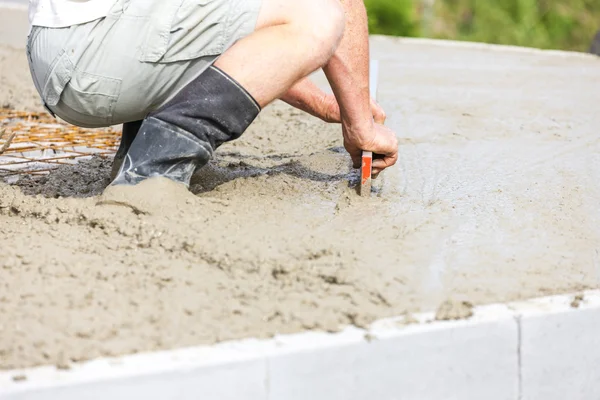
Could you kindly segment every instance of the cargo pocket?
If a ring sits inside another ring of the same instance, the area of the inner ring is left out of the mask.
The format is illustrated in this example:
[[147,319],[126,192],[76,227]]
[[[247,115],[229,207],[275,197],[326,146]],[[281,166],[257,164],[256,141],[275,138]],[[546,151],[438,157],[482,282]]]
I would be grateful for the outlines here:
[[207,56],[214,56],[223,53],[226,41],[225,28],[230,6],[226,2],[215,0],[169,0],[160,6],[161,12],[150,17],[150,27],[143,48],[141,61],[151,62],[166,63],[191,60]]
[[67,121],[75,125],[85,127],[102,127],[112,125],[115,106],[120,94],[121,84],[121,80],[88,73],[75,69],[70,80],[66,85],[60,97],[60,101],[57,106],[57,114]]
[[157,62],[162,59],[166,52],[169,44],[171,28],[176,14],[184,0],[160,0],[148,3],[147,8],[137,11],[133,5],[123,14],[127,16],[138,14],[143,14],[139,11],[148,12],[151,10],[150,15],[137,15],[140,17],[146,17],[148,26],[145,33],[145,37],[141,46],[141,52],[140,61],[145,62]]
[[66,54],[64,50],[62,50],[57,57],[56,60],[51,67],[46,80],[43,84],[42,98],[47,106],[55,107],[58,103],[65,87],[71,79],[73,72],[75,69],[74,65]]
[[84,127],[103,127],[111,125],[115,106],[120,94],[121,80],[79,71],[63,49],[52,68],[44,85],[42,98],[47,106],[57,115],[64,120],[74,125]]

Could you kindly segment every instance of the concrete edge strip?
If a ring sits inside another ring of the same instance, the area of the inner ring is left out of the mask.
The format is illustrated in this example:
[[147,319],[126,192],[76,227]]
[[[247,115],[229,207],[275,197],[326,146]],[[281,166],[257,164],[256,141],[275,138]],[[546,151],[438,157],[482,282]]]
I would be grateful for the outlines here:
[[[366,330],[350,327],[337,334],[311,332],[280,336],[267,340],[248,339],[206,346],[132,355],[111,359],[100,359],[72,366],[71,370],[60,370],[53,366],[0,372],[0,399],[35,399],[58,398],[64,399],[137,398],[198,398],[203,393],[207,398],[232,399],[359,399],[377,393],[376,398],[392,398],[390,394],[402,390],[406,398],[443,399],[445,393],[466,394],[455,398],[521,399],[525,390],[537,390],[538,383],[552,393],[554,383],[539,371],[549,371],[558,377],[578,367],[588,370],[584,359],[597,366],[600,359],[599,330],[579,325],[579,321],[600,329],[600,290],[575,294],[546,297],[524,301],[475,307],[472,318],[455,321],[435,321],[434,313],[417,314],[408,319],[404,316],[376,321]],[[555,348],[566,347],[572,359],[559,352],[556,360],[545,360],[536,370],[535,361],[544,358],[546,349],[535,350],[539,343]],[[575,330],[577,340],[569,340],[554,331],[565,327]],[[588,375],[587,387],[600,394],[600,378]],[[541,323],[551,325],[537,330],[531,327]],[[566,371],[552,371],[553,364]]]
[[562,57],[578,58],[592,60],[598,60],[598,56],[591,54],[582,52],[534,48],[510,45],[492,44],[486,43],[438,39],[424,38],[400,37],[393,37],[381,35],[372,35],[372,38],[379,40],[383,39],[387,40],[391,39],[405,44],[416,44],[429,45],[441,47],[450,47],[470,49],[477,49],[486,50],[494,52],[514,52],[538,55],[546,55]]

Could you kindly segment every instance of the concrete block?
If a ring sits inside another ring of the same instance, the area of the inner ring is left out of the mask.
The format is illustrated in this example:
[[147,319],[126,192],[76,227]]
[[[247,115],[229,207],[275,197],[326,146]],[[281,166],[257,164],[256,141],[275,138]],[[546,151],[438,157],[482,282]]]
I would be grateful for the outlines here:
[[600,400],[600,295],[586,295],[577,309],[571,306],[574,296],[557,297],[530,302],[528,306],[516,308],[521,314],[521,358],[522,400]]
[[481,400],[516,400],[518,396],[518,325],[511,313],[490,313],[483,308],[471,321],[437,322],[429,324],[410,326],[402,329],[386,327],[372,330],[367,338],[359,330],[348,330],[334,342],[328,343],[326,336],[306,335],[285,338],[284,347],[290,351],[286,354],[276,354],[268,358],[269,390],[269,400],[362,400],[367,399],[390,400],[398,399],[407,400]]
[[103,360],[84,364],[69,371],[60,371],[47,367],[26,371],[26,381],[7,384],[7,379],[0,383],[0,400],[46,400],[50,399],[73,400],[126,400],[133,399],[156,400],[266,400],[266,364],[263,358],[254,353],[245,354],[245,349],[238,350],[230,346],[215,346],[215,348],[184,349],[171,352],[142,354],[115,360]]
[[[307,332],[264,340],[251,339],[200,347],[98,360],[76,365],[69,371],[60,371],[53,367],[0,372],[0,400],[91,399],[155,399],[344,400],[374,399],[381,400],[539,400],[599,400],[600,394],[600,291],[585,293],[583,301],[574,301],[575,295],[556,296],[508,304],[477,307],[472,318],[465,320],[444,322],[434,321],[433,313],[415,315],[417,323],[408,326],[404,316],[377,321],[367,330],[350,327],[338,334]],[[11,378],[25,376],[25,380]]]

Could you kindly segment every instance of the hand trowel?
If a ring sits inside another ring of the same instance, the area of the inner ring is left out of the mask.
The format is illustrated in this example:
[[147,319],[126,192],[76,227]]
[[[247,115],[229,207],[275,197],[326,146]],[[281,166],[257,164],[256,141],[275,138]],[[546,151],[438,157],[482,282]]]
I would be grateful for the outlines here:
[[[359,193],[361,197],[370,197],[372,185],[372,169],[373,153],[369,151],[362,151],[362,162],[360,176],[360,182]],[[370,94],[373,99],[377,100],[377,99],[379,68],[379,62],[373,59],[370,63]]]

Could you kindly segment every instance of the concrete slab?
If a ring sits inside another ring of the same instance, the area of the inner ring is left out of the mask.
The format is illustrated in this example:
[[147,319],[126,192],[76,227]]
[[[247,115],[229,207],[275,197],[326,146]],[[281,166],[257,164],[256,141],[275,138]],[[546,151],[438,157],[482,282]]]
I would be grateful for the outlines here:
[[406,325],[402,317],[377,321],[368,331],[351,327],[338,334],[314,333],[280,336],[264,341],[249,340],[168,352],[143,354],[115,359],[98,360],[73,366],[71,370],[62,371],[52,367],[0,372],[0,400],[61,398],[67,400],[85,398],[95,399],[164,398],[190,399],[195,398],[218,399],[315,399],[342,400],[373,398],[384,399],[478,399],[484,396],[489,399],[516,399],[518,386],[517,323],[511,312],[504,306],[479,307],[473,318],[464,321],[434,322],[432,313],[417,315],[418,324]]
[[0,372],[0,400],[35,400],[54,399],[69,400],[90,399],[94,400],[143,398],[160,400],[167,399],[215,399],[232,400],[237,399],[266,400],[267,367],[264,355],[272,344],[249,342],[227,343],[212,347],[203,347],[166,352],[141,354],[119,359],[104,359],[73,366],[68,370],[61,370],[54,367],[44,367],[30,370],[6,372]]
[[520,314],[521,340],[521,352],[522,400],[595,400],[600,398],[600,296],[596,293],[588,293],[581,298],[575,295],[564,296],[524,303],[513,308]]
[[288,354],[278,355],[269,358],[269,400],[311,399],[315,400],[406,399],[432,400],[441,399],[487,399],[510,400],[516,399],[518,394],[517,323],[510,313],[501,307],[480,309],[473,319],[468,321],[427,323],[405,327],[391,320],[380,322],[380,327],[371,330],[365,339],[365,331],[357,330],[353,332],[354,340],[331,339],[329,344],[316,349],[318,343],[324,339],[316,335],[301,335],[283,340],[284,345],[296,350]]
[[469,320],[445,322],[435,321],[433,313],[417,314],[410,324],[402,317],[378,320],[367,330],[350,327],[338,334],[312,333],[278,336],[269,340],[246,340],[201,347],[99,360],[75,365],[69,371],[48,367],[0,372],[0,400],[81,399],[178,398],[277,400],[309,399],[346,400],[372,398],[382,399],[457,400],[495,399],[512,400],[539,399],[548,400],[557,399],[596,400],[600,393],[598,328],[600,323],[600,291],[586,292],[583,300],[574,302],[574,296],[556,296],[515,303],[477,307]]

